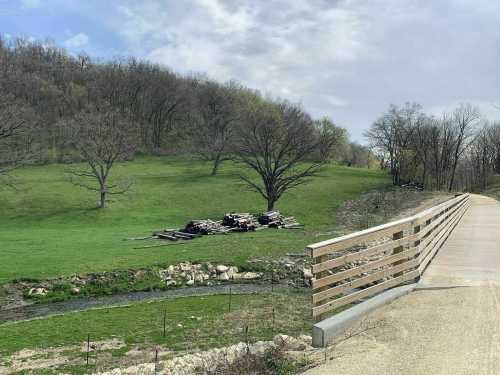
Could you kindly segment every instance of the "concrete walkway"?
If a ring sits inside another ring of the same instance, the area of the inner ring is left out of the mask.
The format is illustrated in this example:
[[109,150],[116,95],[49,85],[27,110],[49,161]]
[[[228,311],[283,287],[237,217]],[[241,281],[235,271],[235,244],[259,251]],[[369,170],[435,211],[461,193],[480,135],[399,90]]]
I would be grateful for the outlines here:
[[493,198],[477,195],[471,195],[471,206],[426,270],[420,282],[430,286],[475,285],[486,285],[492,284],[500,285],[500,203]]
[[[500,374],[500,203],[490,198],[473,195],[470,208],[425,272],[420,282],[430,287],[450,287],[443,289],[428,289],[418,290],[391,303],[370,314],[354,330],[362,333],[346,340],[333,347],[331,354],[332,360],[305,373],[309,375],[327,375],[334,374],[345,375],[440,374],[466,375],[471,374]],[[376,327],[366,331],[366,327]]]

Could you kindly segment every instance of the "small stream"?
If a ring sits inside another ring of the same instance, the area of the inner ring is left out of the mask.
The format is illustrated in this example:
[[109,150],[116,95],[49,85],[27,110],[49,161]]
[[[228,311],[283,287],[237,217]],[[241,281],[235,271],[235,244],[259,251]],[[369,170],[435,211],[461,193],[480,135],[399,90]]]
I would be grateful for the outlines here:
[[10,322],[43,317],[51,315],[86,310],[111,306],[116,306],[125,305],[133,302],[193,296],[204,296],[222,294],[228,294],[230,287],[233,294],[243,294],[269,293],[272,289],[277,290],[289,289],[293,287],[283,284],[275,284],[273,287],[268,284],[247,283],[243,284],[225,284],[210,286],[188,287],[159,291],[133,292],[108,296],[81,298],[64,301],[45,304],[35,304],[4,310],[0,310],[0,324]]

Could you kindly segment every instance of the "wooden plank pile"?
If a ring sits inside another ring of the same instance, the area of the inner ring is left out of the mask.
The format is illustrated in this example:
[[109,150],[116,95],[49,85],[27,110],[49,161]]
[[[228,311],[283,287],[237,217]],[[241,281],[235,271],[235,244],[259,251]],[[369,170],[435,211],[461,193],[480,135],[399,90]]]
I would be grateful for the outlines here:
[[232,231],[239,231],[241,232],[254,231],[262,228],[255,216],[248,213],[228,213],[224,216],[222,224],[232,229]]
[[153,232],[153,238],[173,241],[184,240],[190,240],[203,235],[227,234],[230,232],[243,232],[254,231],[269,228],[276,228],[297,229],[303,227],[292,217],[286,217],[280,214],[279,211],[270,211],[262,214],[257,217],[249,213],[226,213],[222,220],[215,221],[209,219],[193,220],[186,224],[185,228],[181,229],[167,229]]
[[182,231],[193,234],[204,235],[223,233],[227,232],[227,228],[222,225],[222,221],[215,221],[208,219],[203,219],[201,220],[193,220],[188,223]]
[[201,234],[194,234],[186,232],[175,230],[169,229],[165,229],[167,230],[153,232],[153,238],[175,241],[182,240],[191,240],[197,237],[201,236]]
[[286,217],[282,215],[279,211],[268,211],[270,212],[265,212],[260,215],[258,220],[261,225],[266,225],[271,228],[286,228],[288,229],[299,228],[303,227],[296,220],[294,217]]

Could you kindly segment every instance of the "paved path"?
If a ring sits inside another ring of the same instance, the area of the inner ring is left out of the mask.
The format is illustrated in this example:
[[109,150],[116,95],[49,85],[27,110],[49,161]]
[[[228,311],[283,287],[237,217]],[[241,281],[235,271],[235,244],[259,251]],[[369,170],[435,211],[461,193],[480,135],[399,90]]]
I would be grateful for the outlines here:
[[360,374],[369,375],[418,374],[452,375],[500,374],[500,204],[492,199],[480,196],[472,196],[472,205],[424,274],[421,282],[429,287],[450,286],[444,289],[421,289],[401,298],[367,316],[364,323],[354,328],[362,331],[367,325],[376,327],[342,342],[333,348],[331,361],[306,373],[308,375],[356,375]]
[[500,286],[500,204],[495,199],[478,195],[471,195],[471,206],[424,273],[420,283],[431,286],[472,285],[482,285],[492,283]]

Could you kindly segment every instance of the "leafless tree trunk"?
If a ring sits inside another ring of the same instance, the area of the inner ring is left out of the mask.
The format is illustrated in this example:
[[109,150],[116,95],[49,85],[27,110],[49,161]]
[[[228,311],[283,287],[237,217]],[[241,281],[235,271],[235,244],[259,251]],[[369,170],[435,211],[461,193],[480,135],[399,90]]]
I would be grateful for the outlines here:
[[0,96],[0,177],[6,186],[14,187],[13,181],[9,176],[9,172],[28,162],[30,154],[30,148],[26,146],[26,142],[31,141],[27,134],[29,123],[32,119],[30,111],[24,106],[11,97],[5,96]]
[[457,133],[456,135],[451,174],[448,190],[451,192],[454,186],[456,170],[460,157],[468,146],[467,143],[472,134],[473,127],[479,118],[479,111],[470,105],[461,105],[454,113],[453,118]]
[[234,130],[239,117],[238,112],[238,88],[233,85],[223,86],[213,82],[203,82],[200,86],[199,90],[198,109],[198,120],[196,128],[192,132],[193,145],[195,153],[199,154],[203,159],[212,162],[212,168],[211,175],[215,176],[222,162],[229,159],[229,151],[230,145],[234,137]]
[[315,151],[322,147],[324,143],[332,145],[336,142],[330,137],[320,136],[316,134],[312,119],[298,107],[285,103],[268,104],[255,97],[248,105],[239,132],[234,150],[237,159],[258,173],[262,183],[255,182],[247,176],[241,176],[248,186],[259,193],[267,200],[267,210],[273,210],[276,203],[285,192],[306,182],[308,178],[316,175],[320,168],[326,160],[308,162],[308,158],[312,158]]
[[81,112],[69,123],[73,130],[71,145],[77,150],[88,165],[88,169],[71,171],[72,177],[71,182],[76,185],[99,193],[99,208],[105,208],[108,195],[125,193],[130,188],[130,182],[122,183],[110,183],[110,173],[116,161],[126,159],[132,156],[135,148],[135,132],[131,129],[131,125],[122,114],[109,108],[96,112]]

